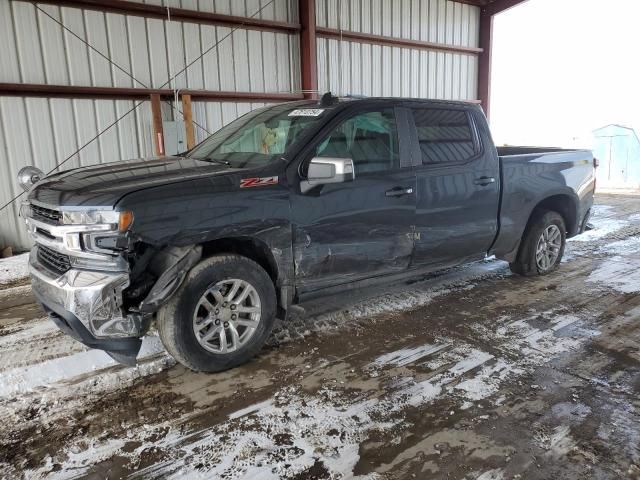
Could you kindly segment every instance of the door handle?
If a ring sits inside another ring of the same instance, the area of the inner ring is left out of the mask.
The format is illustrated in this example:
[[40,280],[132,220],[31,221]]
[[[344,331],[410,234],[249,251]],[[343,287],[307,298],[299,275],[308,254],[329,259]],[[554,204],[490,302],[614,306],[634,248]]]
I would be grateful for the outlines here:
[[407,195],[410,195],[414,193],[414,189],[411,187],[395,187],[395,188],[388,190],[385,192],[385,196],[390,197],[399,197]]
[[474,185],[486,186],[491,184],[496,183],[496,179],[493,177],[482,176],[474,180]]

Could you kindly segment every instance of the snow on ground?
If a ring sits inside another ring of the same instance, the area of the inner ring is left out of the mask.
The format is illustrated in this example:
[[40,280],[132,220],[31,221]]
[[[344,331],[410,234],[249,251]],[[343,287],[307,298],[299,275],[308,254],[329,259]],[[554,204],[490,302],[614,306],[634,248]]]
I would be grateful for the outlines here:
[[493,469],[483,473],[475,479],[478,480],[504,480],[504,474],[502,470],[500,469]]
[[582,234],[567,240],[570,242],[589,242],[601,239],[629,225],[629,221],[615,217],[615,210],[610,205],[594,205],[593,212],[590,222],[593,227],[593,229],[587,231]]
[[633,293],[640,292],[640,258],[637,259],[629,257],[616,256],[608,259],[589,275],[587,281],[612,288],[622,293]]
[[31,285],[29,284],[27,285],[21,285],[19,286],[6,288],[2,285],[0,285],[0,300],[4,300],[9,298],[23,296],[29,294],[31,291]]
[[430,344],[426,344],[417,347],[404,349],[383,354],[370,364],[371,367],[380,367],[385,365],[402,366],[408,365],[448,347],[448,344],[440,344],[434,345]]
[[25,254],[16,255],[11,257],[0,259],[0,285],[28,277],[28,263],[29,253],[23,253]]
[[640,236],[634,236],[626,239],[606,244],[598,249],[598,253],[602,253],[606,254],[611,255],[640,254]]
[[[81,352],[32,365],[13,369],[0,372],[0,397],[11,397],[16,394],[31,391],[38,387],[71,379],[94,371],[101,370],[119,365],[103,351],[85,348]],[[138,361],[142,361],[149,357],[165,351],[161,343],[159,337],[147,335],[144,339]],[[132,368],[131,373],[136,370]]]

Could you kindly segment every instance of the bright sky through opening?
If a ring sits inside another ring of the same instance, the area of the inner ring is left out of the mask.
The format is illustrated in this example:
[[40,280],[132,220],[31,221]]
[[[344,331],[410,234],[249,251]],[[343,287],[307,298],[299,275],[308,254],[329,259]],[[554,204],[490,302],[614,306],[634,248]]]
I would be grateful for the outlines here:
[[590,146],[590,134],[592,130],[613,123],[631,126],[640,134],[640,0],[530,0],[495,17],[491,102],[491,126],[497,145]]

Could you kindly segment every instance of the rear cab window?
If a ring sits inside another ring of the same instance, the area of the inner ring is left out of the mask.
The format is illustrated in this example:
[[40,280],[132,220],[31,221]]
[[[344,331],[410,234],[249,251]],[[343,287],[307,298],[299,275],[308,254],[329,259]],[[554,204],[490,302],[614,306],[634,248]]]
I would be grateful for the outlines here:
[[462,163],[472,160],[479,152],[479,147],[468,111],[457,109],[411,107],[416,131],[419,150],[423,165],[432,165],[456,163]]

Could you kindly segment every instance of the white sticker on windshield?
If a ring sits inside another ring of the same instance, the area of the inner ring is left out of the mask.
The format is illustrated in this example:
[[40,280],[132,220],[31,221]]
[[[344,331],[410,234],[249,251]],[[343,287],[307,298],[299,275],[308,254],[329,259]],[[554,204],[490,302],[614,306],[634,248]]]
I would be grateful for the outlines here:
[[287,115],[290,116],[308,116],[315,117],[321,115],[324,111],[324,109],[297,109],[292,111]]

